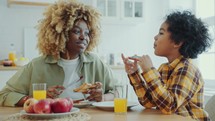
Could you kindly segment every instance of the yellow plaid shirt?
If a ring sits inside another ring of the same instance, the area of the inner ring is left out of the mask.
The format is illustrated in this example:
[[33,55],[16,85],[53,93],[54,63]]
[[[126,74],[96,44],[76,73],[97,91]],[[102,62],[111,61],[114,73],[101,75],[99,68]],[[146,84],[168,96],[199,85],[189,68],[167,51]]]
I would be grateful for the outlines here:
[[206,121],[210,120],[207,113],[203,109],[203,89],[204,83],[200,72],[197,67],[192,64],[190,60],[181,56],[173,61],[173,62],[169,64],[167,63],[163,64],[159,67],[158,72],[155,68],[151,68],[151,69],[145,72],[140,74],[138,71],[128,76],[130,80],[130,82],[134,89],[140,103],[142,105],[147,108],[155,107],[162,111],[162,113],[166,114],[170,114],[175,113],[179,115],[192,117],[194,119],[202,121]]

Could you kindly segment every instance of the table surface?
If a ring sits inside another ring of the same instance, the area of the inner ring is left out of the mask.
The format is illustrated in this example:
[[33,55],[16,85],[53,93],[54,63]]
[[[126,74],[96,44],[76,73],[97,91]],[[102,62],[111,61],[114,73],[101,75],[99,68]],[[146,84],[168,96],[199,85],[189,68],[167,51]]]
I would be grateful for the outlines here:
[[[193,119],[174,114],[170,115],[166,115],[161,113],[159,110],[153,109],[144,109],[142,106],[138,105],[139,106],[135,106],[128,110],[127,114],[123,115],[118,115],[114,114],[114,112],[109,110],[105,110],[99,109],[95,107],[91,106],[90,107],[80,108],[80,111],[88,114],[91,116],[91,120],[89,121],[184,121],[194,121]],[[19,112],[24,109],[21,107],[0,107],[0,121],[12,114],[19,113]]]

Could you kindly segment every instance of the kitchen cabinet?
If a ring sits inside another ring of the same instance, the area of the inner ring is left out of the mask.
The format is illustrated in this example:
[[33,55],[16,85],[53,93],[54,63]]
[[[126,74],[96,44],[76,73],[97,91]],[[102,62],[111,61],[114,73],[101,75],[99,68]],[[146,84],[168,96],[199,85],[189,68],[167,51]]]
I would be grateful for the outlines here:
[[[78,0],[81,2],[88,5],[91,5],[98,9],[101,13],[103,17],[102,18],[102,22],[107,23],[115,23],[113,24],[119,23],[128,22],[124,24],[129,24],[130,22],[137,23],[139,20],[139,22],[143,22],[144,16],[144,0]],[[7,0],[9,8],[12,5],[19,5],[42,6],[48,6],[48,5],[53,3],[53,0],[52,2],[49,0],[44,1],[30,0],[32,1],[24,0]]]
[[38,1],[34,0],[35,1],[30,0],[32,1],[26,0],[7,0],[8,6],[9,7],[11,7],[11,5],[20,5],[35,6],[47,6],[51,3],[49,2],[44,2],[40,1],[42,2]]
[[137,19],[139,18],[143,18],[143,0],[123,0],[122,5],[122,10],[121,10],[123,15],[121,16],[124,18],[133,18]]
[[108,17],[117,18],[119,15],[119,11],[118,6],[119,8],[119,1],[121,0],[95,0],[95,5],[93,6],[96,6],[103,16],[104,17]]
[[20,67],[16,66],[6,66],[6,67],[2,65],[1,64],[0,62],[0,90],[5,86],[7,81],[16,73],[19,68],[20,70]]
[[5,86],[7,81],[18,71],[16,70],[0,70],[0,90]]
[[94,6],[97,7],[104,17],[118,17],[116,16],[123,18],[143,18],[143,0],[94,0]]
[[117,24],[115,23],[126,24],[132,23],[134,24],[138,24],[139,22],[143,22],[144,18],[144,0],[92,0],[93,6],[95,7],[102,13],[103,17],[103,23],[112,23]]

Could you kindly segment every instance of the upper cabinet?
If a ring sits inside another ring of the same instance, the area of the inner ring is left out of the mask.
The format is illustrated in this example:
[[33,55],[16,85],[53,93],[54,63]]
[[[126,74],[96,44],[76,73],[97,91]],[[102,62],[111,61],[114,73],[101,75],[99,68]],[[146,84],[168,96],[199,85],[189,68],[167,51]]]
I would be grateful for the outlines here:
[[19,5],[34,6],[47,6],[55,1],[51,0],[43,0],[45,1],[37,0],[7,0],[8,7],[11,7],[13,5]]
[[143,18],[143,0],[138,0],[140,1],[136,0],[123,0],[122,5],[122,17],[127,18]]
[[144,9],[144,5],[143,1],[145,0],[92,0],[93,6],[95,6],[102,14],[106,21],[113,20],[122,22],[123,21],[129,21],[133,20],[133,22],[137,22],[137,20],[141,20],[141,22],[143,22],[144,16],[143,17]]
[[119,5],[118,0],[96,0],[96,4],[95,4],[96,6],[102,14],[104,17],[117,17],[118,15],[119,10],[117,10],[117,9]]
[[[143,22],[144,18],[144,0],[78,0],[81,2],[85,4],[91,5],[97,8],[101,13],[103,17],[103,22],[108,23],[122,23],[126,21],[126,24],[131,23],[138,23],[138,21]],[[8,6],[15,5],[25,5],[42,6],[46,6],[58,0],[7,0],[8,2]]]

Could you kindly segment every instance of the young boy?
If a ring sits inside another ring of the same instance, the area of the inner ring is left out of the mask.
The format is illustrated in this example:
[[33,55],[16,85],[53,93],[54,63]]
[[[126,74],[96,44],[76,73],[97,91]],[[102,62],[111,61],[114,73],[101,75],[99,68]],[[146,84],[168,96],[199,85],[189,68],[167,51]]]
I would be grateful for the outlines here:
[[[181,12],[177,11],[168,15],[165,21],[161,25],[158,35],[154,37],[155,41],[154,43],[155,55],[165,57],[168,59],[168,63],[165,63],[160,66],[158,70],[155,69],[149,56],[145,55],[136,58],[132,57],[125,57],[122,53],[122,58],[124,62],[126,71],[130,80],[130,82],[134,89],[138,97],[138,99],[141,105],[147,108],[155,107],[165,114],[171,114],[173,113],[184,116],[189,116],[197,120],[205,121],[209,120],[208,116],[206,112],[203,108],[203,90],[204,82],[201,74],[199,70],[196,66],[192,64],[191,59],[195,58],[204,51],[211,45],[212,40],[209,36],[208,29],[200,19],[198,19],[192,14],[188,11]],[[138,69],[138,64],[143,72],[141,73]],[[130,61],[130,59],[134,61]]]

